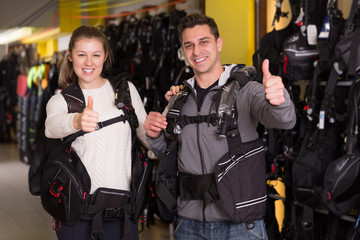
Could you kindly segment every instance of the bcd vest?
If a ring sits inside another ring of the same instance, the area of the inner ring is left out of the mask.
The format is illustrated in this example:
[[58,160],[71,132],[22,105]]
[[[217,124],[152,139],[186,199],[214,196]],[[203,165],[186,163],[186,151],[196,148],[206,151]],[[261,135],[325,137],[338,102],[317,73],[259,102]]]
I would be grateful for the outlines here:
[[[179,193],[184,200],[203,200],[203,212],[209,203],[219,201],[231,220],[235,222],[247,222],[262,219],[265,213],[266,199],[266,192],[265,159],[263,143],[261,138],[251,142],[242,142],[238,128],[236,102],[239,90],[253,78],[255,69],[242,66],[233,70],[228,80],[214,96],[216,112],[209,115],[191,116],[181,115],[181,110],[190,93],[190,88],[186,85],[183,90],[172,99],[167,117],[168,126],[166,130],[169,135],[167,148],[160,156],[160,164],[156,173],[156,187],[159,211],[163,219],[167,221],[173,221],[176,214],[176,203]],[[206,122],[213,126],[217,126],[217,131],[220,136],[226,137],[228,144],[229,150],[218,162],[214,173],[198,175],[178,172],[177,163],[177,137],[185,126],[189,124],[196,124]],[[203,220],[206,221],[206,215]]]
[[[95,239],[102,239],[104,235],[102,227],[102,221],[107,219],[120,218],[124,218],[124,239],[132,239],[129,222],[130,215],[136,221],[139,217],[145,206],[145,198],[147,182],[152,170],[153,163],[145,157],[136,137],[136,129],[139,125],[135,110],[132,106],[128,80],[131,80],[131,74],[123,73],[110,81],[114,89],[115,95],[115,104],[118,108],[123,110],[123,114],[117,117],[101,122],[97,123],[96,132],[102,128],[121,121],[128,121],[132,131],[132,173],[130,191],[102,188],[97,189],[94,194],[89,194],[91,185],[91,179],[85,167],[76,153],[71,147],[71,143],[78,137],[87,133],[83,131],[79,131],[65,138],[62,142],[59,140],[55,143],[62,148],[60,152],[47,160],[42,171],[41,182],[41,198],[43,207],[54,219],[66,224],[75,224],[79,219],[92,220],[92,237]],[[67,103],[68,113],[81,113],[85,107],[85,101],[84,96],[79,85],[76,83],[68,87],[61,92]]]

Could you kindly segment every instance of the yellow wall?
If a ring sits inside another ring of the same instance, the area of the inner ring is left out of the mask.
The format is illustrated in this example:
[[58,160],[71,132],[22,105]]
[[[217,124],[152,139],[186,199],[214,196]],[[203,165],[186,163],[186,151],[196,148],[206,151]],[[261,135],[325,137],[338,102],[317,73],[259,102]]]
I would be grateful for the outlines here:
[[221,2],[217,0],[206,0],[205,6],[206,10],[205,14],[214,18],[218,26],[220,34],[224,40],[224,44],[221,56],[221,60],[223,64],[238,63],[242,63],[252,65],[252,56],[255,50],[255,1],[243,0],[222,0]]
[[79,0],[74,0],[70,1],[66,0],[59,0],[59,26],[62,32],[71,32],[77,28],[78,27],[82,25],[82,20],[79,18],[75,18],[69,17],[70,15],[75,16],[81,15],[80,12],[80,7],[81,1]]
[[[85,7],[85,12],[83,12],[83,14],[87,14],[89,16],[105,16],[108,14],[107,7],[107,2],[100,2],[97,0],[88,0],[87,2],[91,4]],[[99,25],[104,26],[104,19],[100,18],[96,18],[92,19],[88,19],[88,25],[93,26]]]
[[48,39],[48,40],[37,42],[37,52],[39,55],[39,56],[41,59],[50,58],[53,56],[54,52],[58,51],[57,50],[57,39]]

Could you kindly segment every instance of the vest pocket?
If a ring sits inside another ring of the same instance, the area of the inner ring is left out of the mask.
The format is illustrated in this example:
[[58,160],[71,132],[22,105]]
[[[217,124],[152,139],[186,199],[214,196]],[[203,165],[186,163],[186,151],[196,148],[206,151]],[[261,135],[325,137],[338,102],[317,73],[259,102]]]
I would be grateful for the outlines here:
[[222,207],[229,216],[234,222],[247,222],[262,219],[265,214],[267,194],[266,193],[266,179],[265,158],[265,154],[262,139],[258,139],[248,143],[243,143],[243,153],[234,155],[226,154],[219,160],[215,171],[216,183]]
[[57,157],[48,161],[45,165],[42,175],[41,186],[41,201],[45,210],[55,219],[65,224],[71,225],[75,223],[79,220],[84,211],[87,194],[90,189],[90,178],[84,166],[75,151],[63,152],[57,155]]

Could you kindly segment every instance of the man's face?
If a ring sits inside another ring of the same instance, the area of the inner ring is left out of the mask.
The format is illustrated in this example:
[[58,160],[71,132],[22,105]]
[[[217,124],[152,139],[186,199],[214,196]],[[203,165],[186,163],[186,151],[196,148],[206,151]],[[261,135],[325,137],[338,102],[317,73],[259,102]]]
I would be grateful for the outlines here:
[[223,42],[220,36],[216,42],[214,35],[211,34],[209,25],[197,25],[196,27],[190,28],[185,29],[182,34],[182,49],[187,62],[192,68],[196,76],[205,73],[209,73],[221,65],[220,58],[220,50],[221,52]]

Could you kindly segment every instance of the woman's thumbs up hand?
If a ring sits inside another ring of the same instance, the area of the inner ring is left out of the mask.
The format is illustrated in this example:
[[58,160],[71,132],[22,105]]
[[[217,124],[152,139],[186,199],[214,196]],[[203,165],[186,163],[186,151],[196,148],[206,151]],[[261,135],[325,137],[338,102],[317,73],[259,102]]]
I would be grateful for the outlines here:
[[73,124],[75,129],[80,130],[80,129],[86,132],[91,132],[95,131],[98,120],[99,114],[95,111],[93,109],[93,100],[91,96],[89,96],[88,99],[88,104],[82,113],[74,115]]

